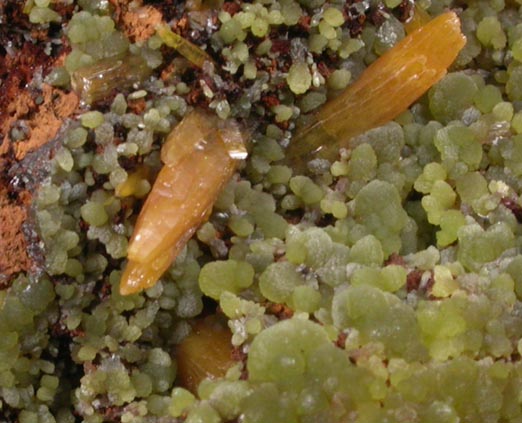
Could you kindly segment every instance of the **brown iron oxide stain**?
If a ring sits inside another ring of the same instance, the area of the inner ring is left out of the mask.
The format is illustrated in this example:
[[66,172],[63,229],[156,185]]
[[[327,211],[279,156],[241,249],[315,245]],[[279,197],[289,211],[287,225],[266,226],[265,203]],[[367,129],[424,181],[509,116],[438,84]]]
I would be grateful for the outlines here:
[[[43,43],[21,42],[10,50],[0,51],[0,77],[2,81],[0,88],[0,270],[0,287],[8,285],[10,281],[17,273],[30,271],[34,264],[28,254],[28,243],[24,236],[23,226],[27,219],[33,193],[23,187],[14,189],[12,182],[13,177],[22,176],[14,174],[9,170],[29,153],[37,150],[55,137],[64,120],[77,112],[78,100],[76,94],[63,91],[42,82],[45,75],[56,65],[63,62],[64,53],[56,58],[45,53]],[[9,32],[9,28],[4,28],[4,38]],[[14,141],[12,137],[15,131],[19,132]]]

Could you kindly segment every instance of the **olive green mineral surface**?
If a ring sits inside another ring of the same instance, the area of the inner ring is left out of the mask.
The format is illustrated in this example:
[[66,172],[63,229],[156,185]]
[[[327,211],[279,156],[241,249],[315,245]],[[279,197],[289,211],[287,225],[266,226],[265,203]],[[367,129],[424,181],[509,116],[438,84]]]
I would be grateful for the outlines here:
[[[63,64],[39,78],[65,90],[76,88],[84,101],[79,112],[57,137],[46,177],[35,194],[32,213],[46,261],[36,273],[20,274],[0,291],[0,422],[16,423],[176,423],[522,423],[522,17],[519,0],[433,0],[403,1],[280,0],[176,2],[61,1],[27,0],[24,9],[32,29],[48,30],[71,48]],[[141,293],[122,297],[119,284],[136,218],[161,166],[159,152],[166,136],[192,108],[203,108],[223,119],[236,119],[250,135],[249,155],[220,194],[210,214],[156,285]],[[332,161],[313,159],[298,173],[285,160],[285,152],[296,131],[312,113],[360,77],[362,71],[406,36],[405,24],[415,12],[433,18],[452,8],[458,14],[467,42],[445,77],[395,120],[360,135]],[[198,68],[155,34],[138,42],[125,31],[124,16],[145,17],[143,6],[158,8],[170,29],[212,58]],[[207,333],[204,343],[193,339],[208,315],[216,315],[226,329]],[[216,375],[187,385],[179,375]]]

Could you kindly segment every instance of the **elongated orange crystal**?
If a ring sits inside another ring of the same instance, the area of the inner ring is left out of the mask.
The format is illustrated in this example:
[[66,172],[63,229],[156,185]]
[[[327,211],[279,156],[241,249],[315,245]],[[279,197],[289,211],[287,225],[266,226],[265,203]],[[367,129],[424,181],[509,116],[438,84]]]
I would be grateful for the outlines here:
[[287,151],[287,162],[298,171],[305,169],[307,162],[318,157],[334,161],[340,148],[347,148],[352,138],[368,130],[381,125],[393,119],[403,112],[416,100],[445,75],[449,67],[465,44],[466,40],[460,29],[460,20],[454,12],[448,12],[437,17],[411,33],[367,68],[358,80],[337,97],[327,102],[312,118],[312,122],[297,132]]
[[161,157],[165,165],[160,171],[151,191],[139,215],[128,249],[128,262],[123,274],[119,291],[124,295],[140,291],[154,285],[178,254],[200,225],[207,218],[220,191],[234,173],[238,159],[246,157],[242,131],[234,120],[223,121],[214,116],[202,111],[195,111],[187,115],[171,133],[162,149]]

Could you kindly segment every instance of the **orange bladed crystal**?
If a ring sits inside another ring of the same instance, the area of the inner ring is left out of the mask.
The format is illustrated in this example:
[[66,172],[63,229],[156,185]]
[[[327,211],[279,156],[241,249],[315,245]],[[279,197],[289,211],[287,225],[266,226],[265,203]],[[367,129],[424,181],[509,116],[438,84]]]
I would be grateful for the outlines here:
[[403,112],[446,74],[447,70],[465,44],[466,40],[460,29],[460,20],[454,12],[448,12],[437,17],[414,31],[369,66],[358,80],[337,97],[327,102],[313,117],[311,123],[298,130],[287,151],[287,161],[298,172],[304,170],[308,161],[317,158],[335,160],[340,148],[347,148],[352,138],[371,129],[384,124],[395,118]]

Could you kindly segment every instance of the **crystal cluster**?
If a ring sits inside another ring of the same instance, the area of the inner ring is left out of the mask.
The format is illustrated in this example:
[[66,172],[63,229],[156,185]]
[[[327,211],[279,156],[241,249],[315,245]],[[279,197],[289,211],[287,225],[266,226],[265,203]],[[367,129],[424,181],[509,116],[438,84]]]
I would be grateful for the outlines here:
[[[34,274],[21,274],[0,292],[0,421],[27,423],[180,422],[201,423],[421,422],[434,423],[519,422],[522,418],[522,257],[521,248],[522,22],[515,2],[484,0],[457,4],[451,1],[385,2],[351,2],[300,0],[201,3],[150,2],[162,12],[171,30],[210,55],[211,65],[195,66],[162,41],[158,34],[138,43],[127,40],[110,1],[78,1],[72,19],[60,16],[72,50],[64,64],[43,78],[68,91],[73,75],[103,65],[108,58],[140,57],[151,72],[108,92],[65,126],[55,142],[48,175],[35,195],[33,212],[45,252],[45,266]],[[249,132],[248,159],[238,165],[209,214],[156,285],[140,293],[122,296],[119,289],[139,211],[161,168],[160,152],[167,136],[194,108],[243,123]],[[456,10],[467,42],[445,76],[405,112],[354,138],[335,157],[311,157],[297,173],[285,155],[297,127],[306,127],[308,114],[315,114],[403,38],[432,17],[442,16],[449,7]],[[61,2],[27,1],[26,14],[40,28],[55,17]]]

